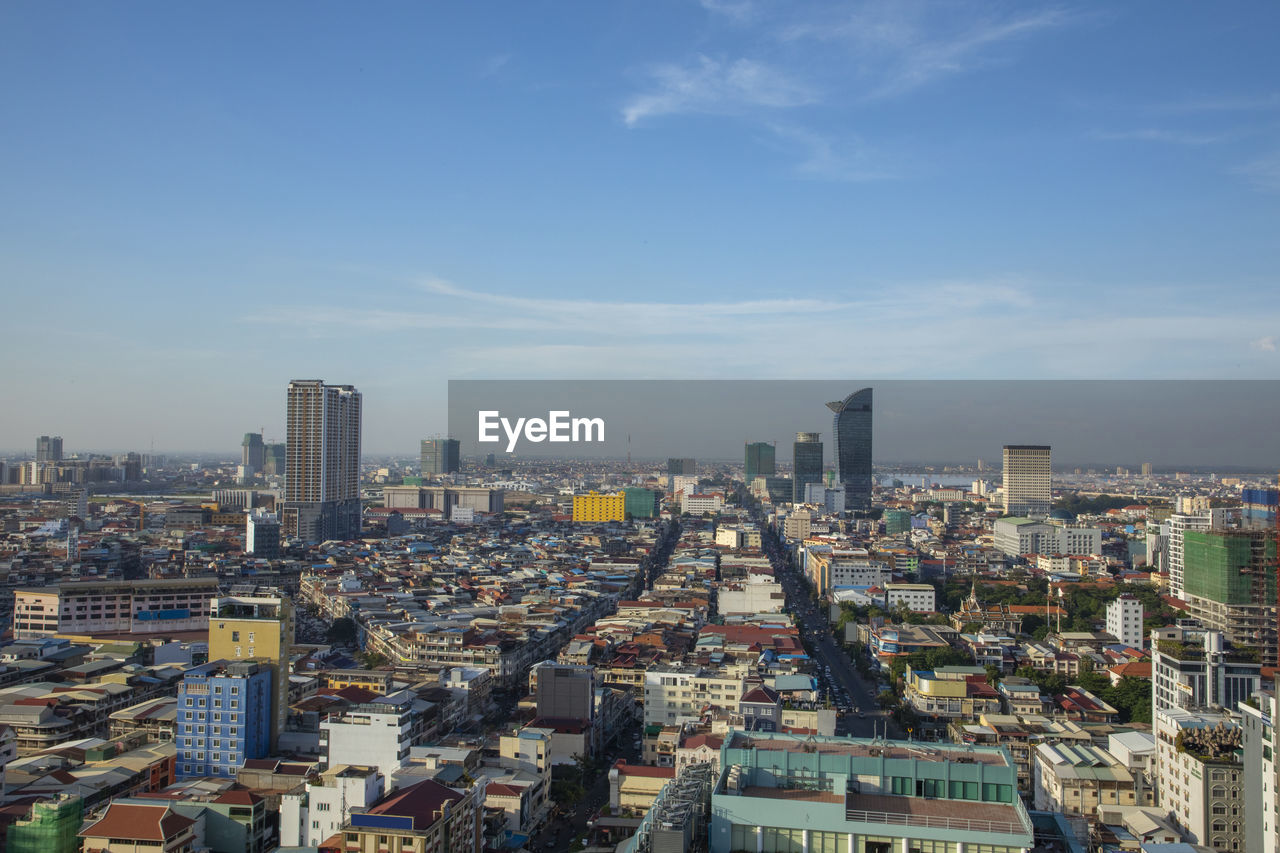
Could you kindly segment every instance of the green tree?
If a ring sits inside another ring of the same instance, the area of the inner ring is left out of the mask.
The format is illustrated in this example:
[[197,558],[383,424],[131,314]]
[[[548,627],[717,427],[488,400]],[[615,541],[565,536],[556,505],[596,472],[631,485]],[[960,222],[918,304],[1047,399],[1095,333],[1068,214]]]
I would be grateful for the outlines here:
[[355,645],[358,636],[356,624],[351,618],[341,617],[333,622],[326,631],[326,641],[332,645]]

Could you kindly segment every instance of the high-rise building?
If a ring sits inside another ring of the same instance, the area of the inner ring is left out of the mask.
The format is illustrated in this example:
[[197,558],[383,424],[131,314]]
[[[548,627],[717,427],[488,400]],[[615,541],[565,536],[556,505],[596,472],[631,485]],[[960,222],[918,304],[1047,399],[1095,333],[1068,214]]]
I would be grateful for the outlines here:
[[1241,717],[1242,737],[1245,841],[1243,849],[1260,853],[1278,853],[1280,849],[1280,761],[1274,750],[1277,724],[1280,720],[1280,703],[1274,681],[1269,680],[1261,690],[1254,694],[1252,703],[1242,703],[1237,707]]
[[1142,477],[1146,478],[1150,478],[1152,475],[1152,463],[1148,462],[1141,463],[1141,473]]
[[261,473],[265,467],[265,446],[261,433],[245,433],[242,442],[242,465],[250,476]]
[[269,720],[269,740],[272,750],[277,746],[279,732],[283,730],[289,706],[289,682],[290,652],[294,640],[295,622],[293,605],[289,597],[275,589],[259,588],[239,591],[212,599],[209,621],[209,656],[211,660],[223,659],[234,662],[253,660],[271,671],[271,704]]
[[286,445],[282,443],[266,443],[264,447],[264,464],[263,473],[267,475],[282,476],[286,475],[287,462]]
[[254,510],[247,514],[246,529],[245,552],[261,559],[273,559],[280,557],[280,526],[277,514],[261,510]]
[[870,509],[872,490],[872,431],[873,425],[872,388],[865,388],[851,394],[842,401],[828,402],[827,407],[834,413],[833,430],[837,480],[846,491],[846,509],[853,511]]
[[1238,703],[1252,695],[1260,688],[1261,665],[1252,653],[1230,647],[1219,632],[1187,627],[1155,628],[1151,633],[1152,679],[1152,708],[1155,713],[1168,710],[1235,709]]
[[1005,445],[1003,449],[1003,474],[1004,510],[1008,515],[1031,517],[1044,517],[1049,514],[1052,501],[1051,478],[1051,447],[1043,445]]
[[63,439],[59,436],[52,436],[42,435],[37,438],[36,457],[36,462],[57,462],[63,460]]
[[692,458],[669,458],[667,464],[668,483],[670,483],[678,476],[696,476],[696,461]]
[[1105,623],[1106,631],[1119,640],[1121,644],[1141,650],[1145,639],[1143,628],[1144,610],[1142,602],[1134,596],[1123,595],[1109,603],[1107,607]]
[[422,440],[420,444],[421,468],[422,475],[440,475],[453,473],[458,471],[460,466],[460,441],[456,439],[442,438]]
[[1263,666],[1277,666],[1277,612],[1276,543],[1272,530],[1233,530],[1187,530],[1183,535],[1183,599],[1187,602],[1191,616],[1205,628],[1222,633],[1233,647],[1255,649]]
[[273,672],[270,668],[255,662],[217,660],[189,670],[184,675],[178,694],[176,742],[176,774],[179,779],[210,777],[234,778],[245,760],[265,757],[270,749],[270,720]]
[[1167,524],[1167,559],[1170,593],[1176,598],[1181,599],[1185,598],[1184,579],[1184,545],[1186,533],[1193,531],[1206,531],[1211,528],[1213,521],[1211,514],[1194,515],[1182,513],[1175,513],[1169,517]]
[[801,503],[805,501],[805,487],[811,483],[822,483],[823,446],[819,433],[809,432],[798,432],[793,447],[793,503]]
[[361,506],[359,488],[361,448],[361,395],[354,387],[325,385],[321,380],[294,380],[288,385],[287,466],[282,523],[284,536],[312,543],[331,539],[344,540],[358,538],[361,527]]
[[776,471],[776,451],[773,444],[766,442],[753,442],[745,444],[745,483],[750,484],[757,476],[773,476]]

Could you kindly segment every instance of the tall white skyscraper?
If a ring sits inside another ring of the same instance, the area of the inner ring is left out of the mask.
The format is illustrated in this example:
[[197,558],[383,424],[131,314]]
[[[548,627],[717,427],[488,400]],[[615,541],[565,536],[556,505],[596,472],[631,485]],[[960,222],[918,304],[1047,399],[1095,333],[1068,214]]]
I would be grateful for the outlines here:
[[1051,447],[1042,445],[1006,445],[1003,449],[1003,484],[1005,513],[1017,516],[1046,516],[1050,513],[1052,499],[1051,480]]
[[361,394],[352,386],[325,385],[321,380],[295,380],[288,385],[285,497],[281,520],[284,536],[312,543],[332,539],[344,540],[358,538],[361,527],[361,512],[359,488],[361,444]]

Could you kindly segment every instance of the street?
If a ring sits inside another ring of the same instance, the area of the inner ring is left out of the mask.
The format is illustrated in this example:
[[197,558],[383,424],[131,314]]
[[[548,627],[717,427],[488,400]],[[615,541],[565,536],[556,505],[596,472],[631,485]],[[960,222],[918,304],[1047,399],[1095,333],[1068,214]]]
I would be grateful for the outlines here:
[[784,587],[788,612],[802,625],[802,637],[816,664],[815,674],[827,675],[833,691],[843,690],[853,711],[840,713],[836,733],[869,738],[877,734],[899,737],[904,736],[894,720],[877,706],[877,696],[880,688],[877,682],[862,677],[847,654],[833,638],[825,606],[813,603],[808,587],[781,548],[775,534],[767,533],[762,538],[765,550],[775,571],[775,577]]

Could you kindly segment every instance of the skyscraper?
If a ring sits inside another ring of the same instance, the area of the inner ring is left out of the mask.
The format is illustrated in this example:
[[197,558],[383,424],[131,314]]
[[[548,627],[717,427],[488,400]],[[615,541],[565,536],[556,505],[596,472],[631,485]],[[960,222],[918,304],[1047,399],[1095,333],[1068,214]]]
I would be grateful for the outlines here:
[[694,459],[690,458],[669,458],[667,462],[668,486],[669,491],[673,486],[674,478],[680,476],[695,476],[696,472],[696,464]]
[[439,475],[453,473],[459,470],[460,460],[460,442],[456,439],[441,438],[422,440],[420,445],[421,465],[421,475]]
[[872,388],[865,388],[851,394],[842,401],[828,402],[827,406],[834,414],[833,433],[837,480],[846,491],[846,508],[850,510],[870,510],[872,489]]
[[361,442],[361,394],[351,386],[330,386],[319,380],[295,380],[289,384],[286,452],[287,466],[282,522],[283,535],[310,543],[333,539],[343,540],[357,538],[361,528],[361,507],[359,489]]
[[63,439],[59,436],[52,436],[42,435],[37,438],[36,462],[56,462],[63,460]]
[[776,451],[773,444],[766,442],[755,442],[745,444],[745,481],[749,486],[755,478],[761,476],[772,477],[776,471]]
[[262,435],[258,433],[245,433],[242,443],[242,464],[249,476],[263,472],[265,465],[265,446]]
[[805,503],[805,487],[809,484],[822,482],[823,447],[819,433],[807,432],[798,432],[793,447],[793,503]]
[[1046,516],[1050,513],[1052,499],[1051,482],[1051,447],[1041,445],[1006,445],[1003,449],[1003,474],[1004,508],[1006,513],[1015,516]]

